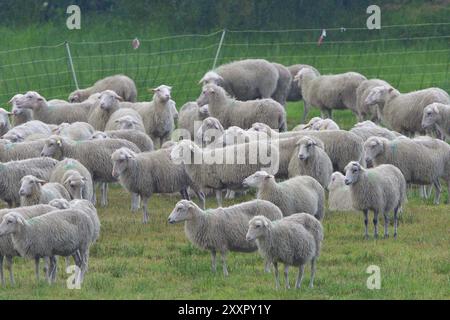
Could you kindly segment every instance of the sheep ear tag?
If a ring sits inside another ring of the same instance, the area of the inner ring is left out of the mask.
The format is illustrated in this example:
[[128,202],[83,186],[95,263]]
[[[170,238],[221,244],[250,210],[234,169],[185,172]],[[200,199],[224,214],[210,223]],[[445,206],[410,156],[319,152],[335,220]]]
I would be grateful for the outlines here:
[[58,138],[57,143],[57,145],[60,146],[62,145],[61,139],[60,141]]

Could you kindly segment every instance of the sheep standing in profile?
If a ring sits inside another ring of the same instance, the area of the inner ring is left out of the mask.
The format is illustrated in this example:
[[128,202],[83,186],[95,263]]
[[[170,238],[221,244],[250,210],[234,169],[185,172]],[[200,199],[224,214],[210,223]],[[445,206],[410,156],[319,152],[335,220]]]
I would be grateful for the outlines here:
[[397,238],[398,218],[398,210],[406,200],[406,181],[401,171],[396,167],[389,164],[381,165],[372,169],[364,169],[358,162],[350,162],[346,168],[345,184],[350,186],[353,207],[358,210],[362,210],[364,214],[365,234],[365,238],[368,239],[368,214],[369,210],[374,210],[374,216],[373,220],[374,228],[374,237],[378,239],[378,218],[380,212],[384,215],[384,237],[388,239],[389,212],[394,211],[394,238]]

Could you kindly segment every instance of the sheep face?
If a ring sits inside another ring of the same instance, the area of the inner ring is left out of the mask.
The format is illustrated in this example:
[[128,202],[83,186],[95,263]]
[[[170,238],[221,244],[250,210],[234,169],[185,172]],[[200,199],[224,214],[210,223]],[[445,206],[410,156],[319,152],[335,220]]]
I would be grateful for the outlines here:
[[208,71],[200,81],[199,83],[203,85],[203,86],[209,84],[215,84],[215,85],[223,87],[224,83],[224,79],[220,75],[215,72],[211,71]]
[[394,90],[393,88],[384,86],[378,86],[373,88],[372,88],[369,93],[364,102],[366,106],[372,106],[376,104],[381,104],[385,102],[388,94]]
[[234,126],[227,128],[223,134],[222,138],[224,143],[224,145],[233,145],[248,142],[248,137],[244,129]]
[[82,102],[81,97],[82,96],[80,91],[78,90],[76,90],[69,95],[68,100],[71,103],[77,103]]
[[31,175],[28,175],[21,178],[21,186],[19,190],[19,195],[22,197],[26,197],[31,196],[35,191],[40,189],[41,185],[45,183],[45,181],[37,178]]
[[171,98],[171,91],[172,87],[165,85],[161,85],[156,88],[150,90],[154,93],[153,99],[161,103],[165,103],[169,101]]
[[15,104],[14,104],[11,112],[13,116],[19,116],[25,113],[25,110],[22,108],[17,107]]
[[245,187],[254,187],[256,188],[260,186],[263,182],[272,178],[273,178],[273,175],[271,175],[264,171],[258,171],[256,172],[245,179],[244,178],[243,185]]
[[41,107],[46,104],[46,100],[38,93],[34,91],[28,91],[26,94],[16,99],[15,98],[15,103],[18,108],[30,109],[35,110]]
[[171,213],[168,218],[168,223],[172,224],[185,221],[190,220],[194,218],[194,214],[193,210],[196,206],[190,201],[186,200],[182,200],[177,203],[175,207]]
[[429,105],[424,109],[423,114],[422,122],[421,124],[423,129],[427,129],[433,127],[440,119],[439,109],[435,103]]
[[[174,146],[170,152],[170,160],[176,164],[189,163],[187,164],[194,163],[195,163],[194,159],[193,154],[197,147],[199,149],[192,141],[188,140],[183,140],[178,143],[178,144]],[[199,151],[201,150],[196,150]]]
[[330,182],[327,188],[329,189],[327,190],[333,190],[338,188],[344,186],[344,181],[345,177],[339,172],[334,172],[331,177]]
[[21,133],[17,132],[8,132],[3,136],[3,140],[4,139],[8,140],[14,143],[23,142],[25,139],[23,135]]
[[69,202],[65,199],[54,199],[49,202],[49,205],[59,209],[61,210],[68,209],[70,206]]
[[218,86],[217,86],[213,84],[208,84],[210,85],[205,85],[202,90],[201,94],[196,101],[199,106],[200,107],[205,106],[203,105],[209,104],[211,98],[217,94],[217,92]]
[[64,186],[67,190],[72,198],[73,199],[82,199],[82,192],[85,187],[87,180],[86,178],[82,176],[79,172],[73,170],[69,170],[64,174],[63,179],[63,184]]
[[303,137],[296,143],[299,147],[298,158],[302,161],[306,161],[311,155],[313,151],[314,153],[314,149],[317,145],[317,142],[313,139],[309,137]]
[[270,224],[270,220],[267,218],[263,216],[256,216],[250,220],[249,223],[249,227],[248,231],[246,235],[246,240],[248,241],[252,241],[259,238],[264,237],[267,233]]
[[118,129],[123,130],[131,130],[136,129],[136,127],[139,123],[136,119],[131,116],[125,116],[115,120],[115,124],[116,122],[118,125]]
[[113,153],[111,157],[113,164],[112,176],[116,178],[118,178],[124,171],[128,169],[129,163],[129,162],[134,160],[135,159],[135,155],[130,149],[126,148],[120,148]]
[[364,147],[365,159],[367,166],[372,166],[374,160],[378,155],[382,153],[384,149],[384,145],[382,139],[377,137],[371,137],[364,143]]
[[18,231],[21,225],[24,225],[26,222],[22,215],[19,213],[15,212],[11,212],[3,216],[2,222],[0,224],[0,236],[2,236],[14,233]]
[[101,94],[99,98],[99,106],[102,110],[107,111],[112,109],[118,102],[119,101],[123,101],[123,99],[113,91],[111,90],[106,90],[101,93]]
[[344,181],[345,185],[350,185],[356,183],[358,180],[360,172],[361,174],[362,169],[361,165],[357,162],[353,161],[348,164],[345,168],[345,173],[346,173]]
[[294,82],[295,80],[297,82],[299,87],[301,88],[302,87],[302,83],[308,78],[313,78],[317,77],[316,73],[310,68],[305,67],[301,69],[294,78]]
[[258,123],[253,123],[252,127],[251,127],[250,131],[263,132],[267,134],[267,135],[271,135],[270,134],[272,130],[268,125],[263,123],[257,122]]
[[202,107],[198,108],[198,110],[200,117],[201,117],[205,118],[209,116],[209,113],[208,104],[204,105]]
[[42,158],[43,157],[51,157],[55,159],[60,160],[63,158],[63,153],[62,149],[63,145],[63,140],[61,137],[57,136],[52,136],[46,140],[45,144],[41,153]]
[[106,133],[99,131],[95,132],[91,137],[91,140],[102,139],[107,139],[108,137]]

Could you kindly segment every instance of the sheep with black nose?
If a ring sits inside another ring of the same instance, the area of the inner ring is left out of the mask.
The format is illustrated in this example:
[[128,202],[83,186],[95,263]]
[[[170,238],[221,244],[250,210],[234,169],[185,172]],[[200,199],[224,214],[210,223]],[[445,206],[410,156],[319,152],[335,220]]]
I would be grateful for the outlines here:
[[371,169],[365,169],[357,162],[353,161],[348,164],[345,169],[345,184],[350,186],[352,198],[353,207],[358,210],[362,210],[364,214],[365,234],[365,238],[368,239],[368,214],[369,210],[375,211],[373,220],[374,226],[374,237],[378,239],[378,217],[379,213],[383,213],[385,222],[384,229],[384,237],[388,239],[389,212],[394,211],[394,238],[397,238],[398,218],[398,210],[406,200],[406,181],[401,171],[396,167],[387,163]]

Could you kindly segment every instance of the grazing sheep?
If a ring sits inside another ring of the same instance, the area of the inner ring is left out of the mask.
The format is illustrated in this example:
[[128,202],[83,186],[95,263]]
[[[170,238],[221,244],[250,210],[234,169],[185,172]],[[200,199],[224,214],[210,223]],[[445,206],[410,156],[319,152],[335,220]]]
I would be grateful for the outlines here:
[[83,122],[75,122],[71,124],[65,123],[60,124],[54,132],[54,134],[60,135],[60,136],[68,138],[75,141],[81,141],[90,139],[95,130],[89,123]]
[[132,109],[126,108],[121,108],[113,113],[110,117],[105,126],[104,132],[105,131],[120,130],[125,127],[125,128],[129,125],[126,123],[131,123],[133,127],[137,130],[145,133],[145,129],[143,119],[140,114],[136,111]]
[[44,180],[38,178],[32,175],[27,175],[21,178],[21,185],[19,190],[20,200],[20,206],[30,206],[38,204],[48,204],[51,200],[60,198],[70,200],[70,195],[66,189],[62,184],[58,183],[48,183]]
[[203,86],[210,84],[214,84],[224,88],[227,93],[238,100],[243,101],[268,98],[272,97],[277,88],[279,73],[275,65],[263,59],[247,59],[245,60],[235,61],[221,66],[212,71],[207,72],[199,82]]
[[333,165],[329,157],[324,150],[324,143],[317,138],[308,136],[304,136],[298,140],[297,147],[294,152],[289,163],[288,172],[290,178],[299,175],[307,175],[313,177],[320,183],[323,188],[327,188],[329,184],[332,172],[333,172]]
[[56,182],[62,184],[66,188],[70,195],[71,199],[85,199],[93,202],[94,200],[93,180],[91,175],[87,168],[77,160],[69,158],[65,158],[58,163],[51,174],[49,180],[51,182]]
[[10,115],[12,115],[12,113],[2,108],[0,108],[0,136],[2,136],[6,133],[11,129],[11,124],[9,118]]
[[438,88],[431,88],[402,94],[397,90],[389,86],[378,86],[371,89],[365,101],[366,105],[378,104],[379,115],[383,123],[390,129],[408,136],[414,136],[415,133],[425,134],[421,124],[424,110],[429,104],[437,102],[445,104],[450,104],[450,97],[446,92]]
[[127,140],[133,143],[143,152],[149,151],[153,151],[154,147],[153,142],[150,137],[143,132],[134,130],[114,130],[110,131],[103,132],[99,131],[94,132],[91,137],[92,140],[101,139],[122,139]]
[[380,212],[384,215],[384,237],[388,239],[389,212],[394,210],[394,238],[397,238],[398,216],[398,211],[406,199],[406,181],[401,171],[396,167],[387,163],[371,169],[365,169],[358,163],[353,161],[346,166],[345,184],[350,186],[353,207],[358,210],[362,210],[364,214],[365,234],[365,238],[368,239],[368,210],[374,210],[374,237],[378,239],[378,216]]
[[[276,285],[277,290],[280,286],[278,268],[278,262],[284,263],[285,288],[290,288],[288,274],[288,270],[289,266],[297,266],[299,270],[295,286],[297,289],[301,287],[305,264],[311,261],[311,272],[310,287],[313,287],[316,266],[316,260],[321,249],[316,247],[316,243],[323,240],[320,238],[315,238],[316,233],[308,230],[303,224],[305,217],[299,217],[295,214],[277,221],[273,222],[263,216],[259,215],[250,220],[246,237],[248,241],[256,240],[259,252],[263,258],[274,266]],[[323,236],[323,230],[319,221],[318,225],[318,234]],[[307,221],[314,219],[311,215]]]
[[422,129],[428,129],[433,128],[435,125],[443,137],[450,138],[450,106],[448,103],[447,105],[440,103],[432,103],[425,108],[423,112],[422,121]]
[[222,189],[241,190],[243,180],[255,172],[261,170],[265,170],[270,174],[275,173],[278,169],[279,154],[276,144],[270,144],[258,142],[253,142],[246,144],[242,144],[213,149],[202,149],[190,140],[181,140],[171,151],[170,156],[173,161],[178,164],[184,164],[187,172],[193,181],[203,189],[208,188],[214,189],[218,205],[222,205]]
[[341,74],[331,75],[318,75],[312,69],[304,68],[299,71],[295,78],[301,88],[304,105],[303,124],[305,121],[309,110],[312,106],[316,106],[321,110],[322,118],[332,118],[332,109],[349,109],[357,115],[356,94],[356,90],[360,83],[367,79],[362,75],[355,72],[349,72]]
[[243,181],[244,186],[255,187],[258,189],[257,197],[258,199],[270,201],[279,207],[285,217],[286,216],[300,212],[305,212],[314,216],[320,221],[324,215],[324,207],[325,195],[323,187],[314,179],[308,176],[299,176],[277,183],[273,175],[271,175],[264,171],[258,171]]
[[21,142],[25,140],[28,136],[38,134],[42,134],[48,136],[52,134],[52,129],[45,123],[37,120],[33,120],[17,126],[8,131],[2,138],[8,140],[12,142]]
[[377,79],[369,79],[361,82],[356,91],[357,118],[359,122],[366,120],[370,120],[374,122],[378,123],[380,119],[378,117],[378,104],[370,105],[366,104],[366,99],[370,92],[374,87],[381,86],[390,86],[390,84],[383,80]]
[[16,99],[15,103],[18,108],[32,109],[33,118],[48,124],[54,124],[58,125],[64,122],[71,123],[80,121],[83,122],[87,122],[89,113],[91,108],[98,100],[98,95],[94,95],[87,100],[81,103],[71,103],[49,104],[44,97],[43,97],[38,93],[34,91],[29,91],[24,95]]
[[22,257],[33,259],[35,260],[35,267],[36,277],[39,281],[39,260],[44,257],[48,257],[50,261],[49,270],[49,283],[54,282],[56,273],[56,255],[68,257],[72,255],[75,257],[79,256],[79,259],[75,259],[77,265],[81,270],[80,274],[77,280],[81,283],[83,279],[86,267],[86,263],[83,258],[90,245],[93,232],[93,225],[90,217],[82,211],[70,209],[65,210],[54,210],[42,215],[37,216],[27,220],[18,211],[13,211],[3,216],[0,226],[0,236],[4,236],[11,235],[14,248],[19,252]]
[[385,138],[389,140],[393,140],[400,136],[400,134],[394,131],[381,127],[369,120],[355,124],[354,127],[349,131],[360,137],[365,141],[372,136],[376,136]]
[[[122,147],[126,147],[136,152],[140,152],[139,148],[134,144],[126,140],[118,139],[90,140],[78,142],[74,142],[62,137],[56,136],[52,136],[47,139],[40,156],[52,157],[59,160],[66,158],[72,158],[77,160],[87,168],[92,177],[93,181],[105,183],[115,182],[117,180],[111,175],[112,169],[111,154],[116,150]],[[103,185],[102,192],[101,206],[107,206],[107,201],[106,189]]]
[[271,97],[273,99],[278,102],[283,106],[284,106],[286,105],[286,101],[290,90],[293,77],[290,72],[289,69],[282,65],[278,63],[272,63],[276,68],[278,72],[278,77],[277,86],[274,92]]
[[190,178],[182,165],[177,165],[170,161],[168,150],[162,150],[138,154],[127,148],[120,148],[111,155],[111,159],[113,164],[112,175],[117,178],[123,187],[132,193],[140,195],[142,199],[143,209],[143,223],[148,223],[148,211],[147,207],[149,198],[155,193],[171,193],[179,191],[184,199],[190,199],[186,189],[191,186],[199,198],[202,202],[202,207],[205,207],[205,199],[203,194],[194,182]]
[[68,101],[72,103],[85,101],[90,96],[95,93],[99,93],[106,90],[110,90],[116,92],[120,96],[126,101],[135,102],[137,98],[137,90],[134,81],[130,78],[124,75],[113,75],[97,81],[93,86],[85,89],[80,89],[73,92],[69,95]]
[[202,249],[211,251],[212,271],[216,273],[216,252],[220,252],[222,259],[222,263],[224,276],[228,276],[228,272],[226,260],[226,255],[228,251],[242,252],[254,252],[257,248],[254,241],[247,241],[245,237],[249,221],[255,216],[259,215],[265,217],[268,221],[281,219],[283,215],[279,208],[270,202],[263,200],[255,200],[242,203],[224,208],[211,209],[204,211],[191,201],[181,200],[176,205],[169,217],[168,222],[172,224],[185,221],[185,233],[190,242]]
[[[279,139],[280,147],[283,139],[284,140],[295,138],[299,139],[304,136],[308,136],[319,139],[324,143],[325,150],[332,162],[334,170],[343,172],[346,165],[351,161],[364,161],[363,150],[363,145],[364,141],[356,135],[347,131],[343,130],[315,131],[301,131],[280,133],[263,124],[253,125],[253,127],[256,131],[265,133],[273,139]],[[282,166],[282,160],[280,160],[280,171]],[[281,157],[286,152],[280,152]],[[287,153],[290,159],[291,154]]]
[[[366,160],[367,164],[373,164],[376,166],[383,164],[390,164],[399,168],[408,183],[423,185],[433,184],[436,192],[434,203],[438,204],[440,199],[441,187],[439,180],[441,178],[446,179],[448,183],[450,179],[446,171],[446,166],[450,159],[450,146],[444,142],[423,136],[424,141],[420,141],[403,137],[390,141],[384,138],[378,137],[371,137],[366,141],[364,145]],[[439,144],[434,147],[433,143]],[[437,148],[442,145],[442,149]]]
[[208,117],[203,120],[201,126],[199,127],[194,140],[200,144],[204,147],[216,147],[220,145],[217,145],[218,138],[222,136],[225,130],[220,122],[217,118],[212,117]]
[[43,147],[45,143],[45,140],[29,141],[22,142],[18,143],[13,143],[8,140],[0,139],[0,162],[7,162],[15,160],[22,160],[26,159],[39,157]]
[[283,107],[277,102],[271,99],[267,99],[244,101],[239,101],[229,97],[226,93],[224,89],[214,84],[209,84],[204,86],[200,96],[197,100],[198,105],[201,106],[208,104],[208,110],[211,115],[219,120],[225,129],[231,126],[237,126],[243,129],[247,129],[251,128],[252,124],[256,122],[261,122],[267,124],[270,128],[282,131],[286,131],[286,113]]
[[352,205],[351,191],[349,186],[345,185],[344,181],[346,177],[341,173],[337,171],[332,174],[330,183],[328,186],[329,195],[328,200],[328,209],[331,211],[353,211],[354,209]]
[[298,82],[299,81],[295,79],[295,77],[301,69],[306,68],[313,70],[318,76],[320,75],[319,71],[313,67],[309,65],[301,64],[298,64],[287,67],[291,74],[292,80],[287,101],[298,101],[302,100],[301,86],[299,86]]
[[0,163],[0,199],[4,200],[8,205],[9,207],[18,206],[20,203],[19,190],[22,177],[29,175],[33,175],[40,179],[48,180],[51,172],[58,162],[56,160],[48,158],[32,158],[30,159]]
[[196,134],[197,128],[195,125],[197,121],[197,125],[209,116],[208,106],[199,107],[196,102],[188,102],[182,106],[179,112],[178,124],[178,128],[184,129],[188,131],[190,135],[190,140],[194,140]]
[[[0,236],[0,276],[3,287],[5,283],[3,268],[3,261],[6,256],[8,270],[9,270],[10,281],[11,285],[15,284],[13,272],[12,268],[13,266],[13,257],[20,255],[14,248],[11,236]],[[25,219],[29,219],[55,210],[57,209],[52,206],[43,204],[33,206],[10,209],[0,209],[0,222],[3,216],[13,211],[20,213]]]

